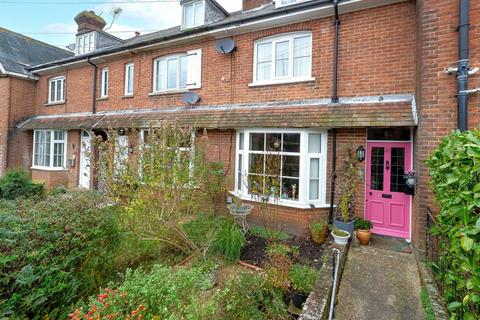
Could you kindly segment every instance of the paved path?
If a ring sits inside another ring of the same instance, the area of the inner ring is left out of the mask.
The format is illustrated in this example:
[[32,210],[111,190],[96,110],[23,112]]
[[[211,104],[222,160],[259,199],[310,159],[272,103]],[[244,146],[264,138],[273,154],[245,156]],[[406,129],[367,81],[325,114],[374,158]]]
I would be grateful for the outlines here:
[[413,254],[394,252],[370,246],[363,246],[350,248],[339,290],[337,305],[335,311],[335,320],[424,320],[424,315],[420,299],[421,285],[416,262]]

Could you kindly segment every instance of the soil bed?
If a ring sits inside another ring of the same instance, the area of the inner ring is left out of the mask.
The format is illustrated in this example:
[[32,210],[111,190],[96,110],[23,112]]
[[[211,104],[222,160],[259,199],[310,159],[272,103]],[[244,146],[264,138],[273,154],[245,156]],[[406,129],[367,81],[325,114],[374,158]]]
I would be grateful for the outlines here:
[[[326,244],[319,245],[314,243],[310,238],[296,236],[288,240],[280,241],[282,243],[292,246],[298,247],[300,255],[299,259],[301,263],[313,265],[317,268],[320,268],[322,264],[322,257]],[[263,268],[267,261],[265,250],[267,246],[267,240],[263,238],[249,234],[246,236],[247,244],[242,251],[241,260],[253,265]]]

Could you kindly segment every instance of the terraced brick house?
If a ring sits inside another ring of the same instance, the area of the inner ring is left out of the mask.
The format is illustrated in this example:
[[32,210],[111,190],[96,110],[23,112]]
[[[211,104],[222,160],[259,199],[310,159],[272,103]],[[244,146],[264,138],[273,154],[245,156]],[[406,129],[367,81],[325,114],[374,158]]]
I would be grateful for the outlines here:
[[[457,1],[371,0],[309,1],[303,0],[243,0],[243,11],[229,13],[213,0],[182,0],[182,25],[173,28],[122,40],[103,31],[105,20],[86,10],[75,17],[78,27],[75,55],[61,54],[23,67],[29,78],[27,94],[18,93],[28,101],[9,100],[12,107],[23,112],[11,119],[10,134],[24,137],[23,142],[10,142],[8,152],[17,156],[0,159],[3,168],[20,166],[30,169],[33,179],[45,181],[47,186],[94,188],[87,153],[93,133],[105,135],[106,129],[147,128],[166,121],[195,126],[199,133],[208,135],[207,160],[222,162],[232,183],[219,206],[223,208],[233,193],[239,195],[246,201],[251,200],[248,188],[241,182],[242,176],[264,172],[249,172],[253,160],[276,148],[282,154],[280,218],[287,231],[303,232],[311,220],[331,214],[340,192],[336,177],[341,175],[341,165],[349,146],[358,153],[359,181],[354,213],[374,221],[374,232],[412,241],[419,254],[424,248],[426,208],[434,206],[423,161],[442,136],[457,128],[457,117],[464,129],[479,124],[478,98],[461,91],[471,105],[457,112],[457,82],[459,6]],[[480,2],[472,1],[468,15],[471,21],[460,28],[460,34],[480,28]],[[470,34],[470,57],[472,65],[478,64],[480,39]],[[420,175],[415,189],[405,186],[404,172],[415,168]],[[474,69],[467,66],[471,89],[480,85]],[[130,145],[142,138],[121,135],[119,143]],[[459,68],[459,78],[465,80],[464,69]],[[2,145],[8,145],[3,135]],[[470,115],[466,121],[465,109]]]

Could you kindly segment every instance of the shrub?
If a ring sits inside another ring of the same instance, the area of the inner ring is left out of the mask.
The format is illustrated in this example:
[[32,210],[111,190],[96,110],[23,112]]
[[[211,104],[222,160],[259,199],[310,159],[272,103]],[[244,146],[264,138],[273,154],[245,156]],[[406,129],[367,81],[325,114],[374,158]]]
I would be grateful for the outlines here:
[[214,298],[208,299],[207,290],[211,289],[213,284],[209,275],[200,268],[180,268],[176,269],[163,265],[155,265],[151,272],[147,273],[141,269],[126,271],[124,283],[114,289],[108,289],[96,296],[91,297],[87,306],[80,307],[71,315],[71,319],[83,319],[104,318],[125,319],[133,314],[137,316],[139,312],[147,319],[213,319],[217,309],[217,304]]
[[457,131],[444,138],[440,145],[431,155],[427,162],[431,181],[431,185],[440,208],[432,234],[439,236],[439,262],[432,265],[438,278],[443,284],[443,294],[453,319],[477,319],[480,314],[480,175],[480,131],[476,130],[462,133]]
[[292,237],[287,233],[282,231],[270,230],[262,226],[255,226],[251,228],[250,229],[250,233],[255,236],[261,238],[268,240],[273,240],[271,239],[282,241],[288,240]]
[[217,234],[214,244],[215,249],[219,252],[223,254],[228,260],[235,262],[239,260],[241,255],[241,251],[244,246],[246,242],[244,234],[233,220],[226,220],[220,228]]
[[[91,192],[72,192],[60,196],[50,197],[43,201],[37,203],[33,200],[26,199],[0,203],[0,273],[2,277],[0,288],[0,318],[12,316],[36,319],[46,318],[55,319],[66,318],[71,305],[79,299],[96,291],[99,286],[105,285],[116,277],[118,270],[114,264],[117,255],[121,249],[124,237],[118,221],[121,209],[117,207],[98,207],[104,201],[98,194]],[[134,250],[142,247],[137,245]]]
[[294,264],[290,270],[289,274],[289,278],[291,282],[292,286],[295,291],[303,293],[308,295],[313,289],[316,282],[318,278],[318,271],[312,267],[306,265]]
[[44,185],[40,183],[35,183],[30,179],[29,175],[26,171],[20,170],[9,170],[6,175],[0,178],[0,198],[11,200],[15,199],[19,197],[44,196]]

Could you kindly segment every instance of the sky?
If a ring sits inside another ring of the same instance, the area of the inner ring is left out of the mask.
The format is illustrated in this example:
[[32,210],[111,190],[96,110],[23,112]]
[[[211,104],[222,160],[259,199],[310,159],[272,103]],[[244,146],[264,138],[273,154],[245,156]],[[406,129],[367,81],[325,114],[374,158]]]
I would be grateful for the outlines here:
[[[160,30],[180,24],[181,14],[179,0],[0,0],[0,27],[2,27],[63,48],[67,45],[75,42],[76,24],[73,20],[76,14],[84,10],[93,10],[107,21],[107,29],[112,21],[112,10],[119,7],[123,10],[115,20],[108,32],[120,38],[129,38],[133,36],[135,31],[139,31],[143,34]],[[227,11],[232,12],[241,9],[242,0],[217,0]]]

